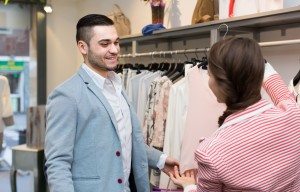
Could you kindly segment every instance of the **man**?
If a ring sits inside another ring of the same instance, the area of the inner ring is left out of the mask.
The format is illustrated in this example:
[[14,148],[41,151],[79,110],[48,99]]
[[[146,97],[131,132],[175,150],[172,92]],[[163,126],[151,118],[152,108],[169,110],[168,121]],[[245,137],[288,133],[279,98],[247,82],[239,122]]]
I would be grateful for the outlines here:
[[45,152],[48,181],[51,192],[74,192],[125,192],[134,191],[145,192],[149,191],[148,165],[153,168],[159,168],[167,173],[172,170],[174,165],[178,165],[178,162],[156,150],[144,144],[139,122],[122,90],[122,84],[120,79],[112,70],[116,68],[118,61],[118,56],[120,49],[118,36],[112,20],[102,15],[92,14],[84,17],[78,21],[76,38],[78,48],[84,59],[84,63],[75,75],[54,90],[49,97],[46,109],[47,119],[47,126],[45,142]]

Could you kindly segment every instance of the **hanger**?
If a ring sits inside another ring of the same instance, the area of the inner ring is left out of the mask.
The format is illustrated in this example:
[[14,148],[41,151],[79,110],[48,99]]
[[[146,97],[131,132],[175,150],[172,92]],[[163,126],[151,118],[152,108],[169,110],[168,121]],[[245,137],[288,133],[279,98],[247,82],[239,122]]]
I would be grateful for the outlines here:
[[[179,78],[180,77],[184,76],[185,72],[185,63],[183,63],[180,61],[180,57],[173,72],[170,76],[168,76],[169,78],[172,82]],[[187,60],[189,60],[186,54],[185,55],[185,51],[184,54]]]
[[300,70],[299,70],[295,77],[293,79],[293,86],[295,86],[299,83],[300,79]]
[[163,71],[167,71],[169,68],[169,64],[166,59],[166,55],[165,57],[166,52],[161,51],[161,59],[163,54],[163,58],[164,58],[160,64],[160,70]]
[[198,64],[198,68],[200,68],[200,67],[205,70],[207,70],[208,63],[207,59],[203,60],[202,62]]
[[189,61],[189,59],[186,54],[186,50],[188,49],[185,49],[183,55],[184,53],[184,55],[186,59],[186,61]]
[[210,48],[205,48],[204,55],[206,56],[202,57],[202,59],[199,64],[198,62],[198,65],[197,65],[199,69],[201,66],[202,69],[207,70],[208,62],[207,57],[207,53],[209,49]]
[[[180,61],[180,60],[179,58],[177,62],[176,63],[174,58],[173,57],[174,63],[170,64],[173,65],[172,68],[173,70],[169,72],[166,76],[171,79],[174,75],[179,69],[180,68],[176,66],[179,65]],[[175,51],[176,56],[178,57],[178,51]]]
[[[176,64],[175,63],[175,59],[173,63],[167,63],[167,67],[169,67],[165,70],[167,71],[161,75],[163,76],[169,76],[170,72],[171,74],[175,68]],[[171,54],[170,52],[172,58],[174,59],[173,56],[173,51],[171,51]]]
[[194,66],[198,64],[200,62],[201,62],[199,59],[197,52],[198,47],[197,49],[196,47],[195,51],[195,55],[196,57],[195,58],[191,58],[191,62],[193,65]]
[[176,72],[170,77],[170,79],[172,82],[179,78],[180,77],[184,76],[185,72],[185,64],[183,63],[178,63],[175,69]]
[[199,48],[196,48],[195,51],[195,55],[198,60],[199,60],[199,58],[197,54],[197,49]]
[[218,25],[220,26],[216,29],[218,30],[222,29],[220,28],[224,26],[226,27],[226,31],[223,37],[224,40],[226,36],[229,31],[229,28],[227,24],[225,23],[220,24],[222,25]]

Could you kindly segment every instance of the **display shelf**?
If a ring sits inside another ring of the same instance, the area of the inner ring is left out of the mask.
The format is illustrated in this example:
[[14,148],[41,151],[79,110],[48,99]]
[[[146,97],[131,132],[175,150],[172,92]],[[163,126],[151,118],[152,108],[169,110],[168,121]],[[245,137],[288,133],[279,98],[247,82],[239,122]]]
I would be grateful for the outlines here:
[[[221,20],[217,20],[209,22],[192,25],[169,29],[154,31],[153,35],[147,36],[142,36],[141,34],[135,35],[125,36],[120,38],[120,42],[121,46],[131,46],[134,41],[139,44],[146,43],[157,43],[165,41],[169,41],[178,40],[189,38],[196,38],[200,36],[207,36],[212,38],[212,31],[218,29],[219,26],[224,23],[228,25],[229,29],[229,32],[233,33],[248,32],[256,32],[267,31],[277,29],[285,29],[297,27],[300,27],[300,6],[295,6],[297,7],[288,8],[272,11],[261,13],[254,14]],[[220,31],[224,31],[223,27]]]

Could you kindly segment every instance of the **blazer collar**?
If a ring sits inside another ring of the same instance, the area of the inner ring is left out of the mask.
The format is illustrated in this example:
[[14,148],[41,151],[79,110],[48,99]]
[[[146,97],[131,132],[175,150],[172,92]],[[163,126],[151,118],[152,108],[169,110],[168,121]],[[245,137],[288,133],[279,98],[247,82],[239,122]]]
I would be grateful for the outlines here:
[[105,97],[102,92],[93,81],[92,79],[81,66],[78,71],[77,73],[81,78],[84,82],[89,90],[98,98],[105,108],[109,115],[117,133],[118,133],[118,129],[117,131],[118,126],[113,110],[109,103]]
[[258,102],[250,106],[244,110],[233,114],[227,117],[222,125],[219,129],[223,129],[234,124],[241,122],[254,116],[256,116],[272,108],[274,105],[263,99]]

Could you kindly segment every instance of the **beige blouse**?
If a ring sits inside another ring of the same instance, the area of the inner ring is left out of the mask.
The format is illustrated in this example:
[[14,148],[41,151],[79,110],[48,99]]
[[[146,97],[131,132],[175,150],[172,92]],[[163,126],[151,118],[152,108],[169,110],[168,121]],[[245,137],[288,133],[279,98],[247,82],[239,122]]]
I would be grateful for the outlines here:
[[0,133],[3,132],[4,126],[4,125],[8,125],[7,121],[4,122],[4,120],[8,118],[11,119],[9,125],[13,124],[13,118],[12,120],[13,111],[10,96],[10,90],[9,83],[6,77],[0,75]]

